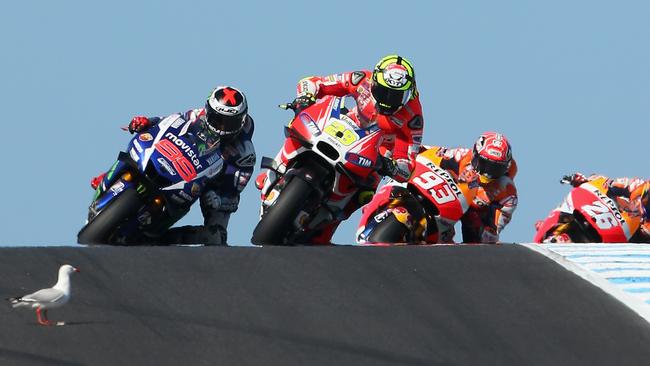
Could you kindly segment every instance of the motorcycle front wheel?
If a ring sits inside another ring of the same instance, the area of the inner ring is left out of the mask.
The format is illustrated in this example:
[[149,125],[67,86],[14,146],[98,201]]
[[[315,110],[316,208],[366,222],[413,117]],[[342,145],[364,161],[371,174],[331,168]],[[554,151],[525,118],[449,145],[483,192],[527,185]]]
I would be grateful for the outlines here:
[[376,225],[368,237],[368,242],[375,243],[407,243],[407,238],[410,230],[392,214]]
[[255,228],[250,242],[256,245],[287,245],[287,239],[294,229],[293,223],[295,219],[305,205],[315,188],[311,184],[296,176],[292,178],[290,182],[284,188],[274,204],[270,207],[262,217]]
[[111,244],[111,238],[114,233],[127,219],[135,214],[142,205],[140,197],[135,188],[128,188],[107,205],[103,210],[83,227],[78,234],[78,244]]

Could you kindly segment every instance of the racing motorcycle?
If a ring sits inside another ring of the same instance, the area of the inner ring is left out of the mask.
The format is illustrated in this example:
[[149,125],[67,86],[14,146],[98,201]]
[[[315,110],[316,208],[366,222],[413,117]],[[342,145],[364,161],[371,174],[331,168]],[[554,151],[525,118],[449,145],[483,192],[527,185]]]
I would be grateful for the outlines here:
[[384,185],[364,208],[357,233],[357,242],[361,244],[390,243],[414,244],[453,243],[454,224],[468,211],[479,188],[478,181],[460,182],[454,173],[439,167],[439,160],[431,154],[424,153],[417,156],[415,168],[407,184],[395,183]]
[[181,114],[174,114],[163,119],[156,125],[134,136],[129,143],[125,152],[120,152],[116,161],[106,174],[97,189],[89,207],[87,223],[78,233],[78,244],[107,244],[120,245],[153,244],[160,240],[159,236],[189,211],[190,207],[199,197],[207,180],[222,172],[223,160],[216,144],[211,146],[190,130],[191,123],[182,118]]
[[[260,219],[254,230],[251,242],[258,245],[308,244],[317,231],[337,220],[345,218],[344,207],[363,190],[374,190],[380,178],[375,172],[381,169],[384,159],[378,152],[384,135],[376,123],[362,129],[347,115],[346,98],[326,96],[298,113],[284,130],[286,138],[283,149],[290,158],[286,166],[280,166],[273,158],[263,157],[260,167],[268,169],[280,178],[267,191],[262,203]],[[288,103],[281,108],[296,110],[294,105]]]
[[[571,242],[576,243],[618,243],[633,242],[641,223],[641,216],[631,214],[621,207],[629,203],[625,198],[619,197],[612,198],[607,195],[608,189],[605,178],[600,178],[573,188],[558,207],[554,209],[544,221],[537,224],[537,231],[534,237],[534,242],[539,243]],[[570,182],[562,181],[562,183],[568,184]]]

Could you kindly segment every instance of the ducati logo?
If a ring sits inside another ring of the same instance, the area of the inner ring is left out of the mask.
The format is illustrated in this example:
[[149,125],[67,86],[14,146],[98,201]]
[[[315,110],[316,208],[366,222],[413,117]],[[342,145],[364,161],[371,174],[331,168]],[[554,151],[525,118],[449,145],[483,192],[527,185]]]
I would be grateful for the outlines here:
[[360,71],[356,71],[352,73],[350,82],[351,80],[352,85],[356,86],[357,85],[365,78],[365,73],[364,73]]

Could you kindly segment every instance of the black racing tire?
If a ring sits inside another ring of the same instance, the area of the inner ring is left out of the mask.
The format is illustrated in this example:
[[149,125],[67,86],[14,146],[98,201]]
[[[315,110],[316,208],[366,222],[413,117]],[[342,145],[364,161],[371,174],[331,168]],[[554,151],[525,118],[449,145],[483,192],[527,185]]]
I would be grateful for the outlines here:
[[78,234],[77,240],[79,244],[115,244],[110,242],[111,236],[120,225],[130,217],[137,213],[142,204],[141,199],[135,188],[128,188],[111,202],[80,230]]
[[367,241],[373,243],[404,243],[407,241],[408,233],[408,228],[402,223],[392,214],[390,214],[374,228],[369,236]]
[[291,233],[293,228],[293,222],[298,214],[305,205],[315,189],[313,185],[296,176],[291,179],[291,180],[282,191],[276,202],[272,205],[262,217],[256,226],[252,235],[251,242],[256,245],[284,245],[291,244],[286,242],[287,238]]

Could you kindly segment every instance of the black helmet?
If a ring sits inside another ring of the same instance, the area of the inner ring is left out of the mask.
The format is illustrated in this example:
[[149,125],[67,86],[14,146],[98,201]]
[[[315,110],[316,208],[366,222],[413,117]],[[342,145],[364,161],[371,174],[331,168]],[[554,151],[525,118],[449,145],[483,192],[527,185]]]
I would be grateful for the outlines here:
[[241,131],[246,120],[247,112],[247,103],[246,98],[242,92],[235,88],[227,86],[219,86],[210,93],[205,105],[207,124],[209,129],[214,133],[222,137],[231,135],[235,135]]

